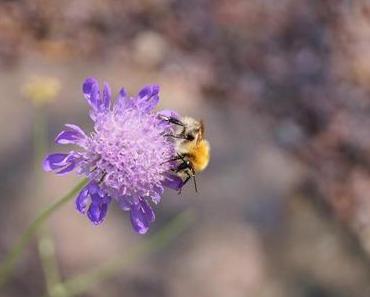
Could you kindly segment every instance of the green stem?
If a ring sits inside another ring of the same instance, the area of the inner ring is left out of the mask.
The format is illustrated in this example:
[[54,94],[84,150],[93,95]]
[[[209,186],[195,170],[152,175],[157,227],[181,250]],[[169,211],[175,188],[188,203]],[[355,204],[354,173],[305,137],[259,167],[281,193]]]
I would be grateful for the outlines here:
[[12,272],[17,259],[20,255],[27,244],[43,223],[47,220],[49,216],[62,206],[73,198],[80,191],[83,186],[87,184],[87,179],[84,179],[73,188],[70,192],[50,206],[40,213],[40,214],[25,231],[22,235],[19,241],[11,250],[3,262],[0,267],[0,288],[6,283]]
[[55,247],[53,239],[48,228],[47,224],[44,224],[40,229],[38,233],[38,250],[46,284],[46,288],[49,297],[59,297],[65,295],[59,294],[60,295],[54,294],[53,289],[56,285],[60,283],[60,277],[57,260],[55,253]]
[[79,295],[86,291],[90,286],[102,281],[111,277],[128,265],[147,253],[159,250],[167,245],[187,228],[194,219],[194,215],[192,211],[185,211],[178,215],[158,232],[151,237],[144,243],[136,245],[129,249],[125,257],[121,255],[110,260],[101,266],[86,273],[70,279],[61,284],[55,288],[56,291],[61,290],[69,297]]
[[[47,126],[48,128],[47,114],[45,110],[45,106],[41,105],[35,108],[33,124],[33,147],[34,157],[35,193],[36,197],[43,197],[42,177],[40,169],[43,157],[47,149],[48,144],[47,143],[48,135]],[[45,224],[38,232],[38,242],[37,246],[46,284],[46,289],[50,297],[54,297],[51,291],[56,284],[60,282],[60,278],[57,260],[56,257],[54,243],[47,224]]]

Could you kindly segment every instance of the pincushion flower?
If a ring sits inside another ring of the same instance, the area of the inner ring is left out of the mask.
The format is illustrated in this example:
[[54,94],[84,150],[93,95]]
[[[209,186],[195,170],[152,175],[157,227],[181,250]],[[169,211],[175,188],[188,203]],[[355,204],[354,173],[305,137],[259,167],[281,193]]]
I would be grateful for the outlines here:
[[79,175],[86,175],[89,181],[76,198],[76,207],[79,212],[86,215],[94,225],[102,223],[107,214],[110,203],[115,200],[122,209],[129,212],[132,225],[135,231],[141,234],[146,233],[155,217],[151,204],[158,204],[165,187],[177,190],[182,187],[182,180],[170,171],[175,164],[168,161],[175,156],[174,144],[167,135],[173,132],[171,125],[160,117],[161,114],[175,116],[175,112],[167,111],[153,112],[154,107],[159,103],[159,86],[155,85],[146,86],[134,97],[129,97],[123,87],[119,92],[117,99],[113,103],[109,85],[105,83],[102,92],[99,88],[98,82],[93,78],[87,78],[84,82],[82,88],[84,96],[90,107],[90,117],[94,123],[94,131],[88,134],[76,125],[66,124],[66,128],[58,134],[55,140],[57,144],[70,144],[79,146],[79,150],[73,150],[66,153],[54,153],[47,156],[44,161],[43,166],[46,171],[52,171],[59,175],[67,174],[75,169]]

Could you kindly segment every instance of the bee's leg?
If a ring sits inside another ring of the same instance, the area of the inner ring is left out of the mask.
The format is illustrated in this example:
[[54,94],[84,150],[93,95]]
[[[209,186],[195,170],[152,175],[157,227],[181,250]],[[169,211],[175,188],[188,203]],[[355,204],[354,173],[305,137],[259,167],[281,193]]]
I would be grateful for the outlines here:
[[188,175],[184,181],[183,183],[183,187],[190,179],[191,177],[192,176],[188,174]]
[[183,123],[179,120],[173,117],[169,117],[162,115],[159,116],[162,118],[162,119],[167,121],[173,124],[178,125],[184,127],[185,127],[185,124]]
[[[181,171],[183,171],[187,176],[184,181],[182,187],[189,181],[191,177],[193,177],[195,192],[198,192],[198,190],[195,175],[195,171],[190,162],[186,160],[184,156],[178,153],[177,155],[178,155],[177,159],[181,159],[183,162],[177,167],[175,172],[177,173]],[[181,189],[180,187],[179,194],[181,194]],[[190,173],[189,174],[189,169],[192,172]]]
[[189,168],[192,172],[194,171],[191,165],[190,166],[190,162],[185,159],[187,156],[187,154],[183,154],[177,153],[178,158],[182,160],[184,164],[185,163],[186,163],[188,167],[186,168]]
[[185,136],[170,134],[165,134],[162,136],[169,137],[180,139],[185,139],[186,141],[186,137]]
[[185,127],[185,124],[183,123],[179,120],[173,117],[170,117],[168,120],[170,123],[184,127]]
[[187,174],[187,176],[183,182],[182,186],[179,190],[178,193],[180,196],[182,189],[182,187],[184,187],[186,183],[190,180],[191,176],[187,171],[183,171]]
[[192,165],[191,167],[191,164],[189,164],[189,168],[191,172],[191,176],[187,171],[188,175],[189,176],[193,177],[193,179],[195,191],[197,193],[198,191],[196,179],[195,175],[196,177],[195,171]]
[[[188,162],[183,160],[183,164],[182,162],[176,169],[176,173],[180,172],[180,171],[184,170],[184,171],[189,168],[189,166]],[[189,174],[186,170],[187,175],[189,175]]]
[[187,163],[183,156],[181,154],[177,153],[177,156],[166,161],[160,164],[160,165],[164,164],[168,162],[176,161],[181,159],[183,162],[183,163]]
[[169,162],[176,161],[182,159],[182,157],[178,155],[178,156],[175,157],[167,160],[167,161],[162,162],[160,165],[162,165]]
[[101,184],[104,180],[107,174],[105,171],[104,172],[101,177],[98,183],[99,184]]
[[[195,172],[191,165],[187,163],[184,160],[184,163],[180,164],[176,171],[176,173],[177,173],[182,170],[187,176],[183,182],[182,188],[188,181],[189,181],[192,176],[194,183],[195,192],[198,193],[198,189],[196,179]],[[180,187],[179,194],[181,194],[181,188]],[[191,173],[188,172],[189,168],[191,171]],[[182,168],[185,167],[186,165],[186,168]]]
[[196,179],[195,175],[193,175],[193,179],[194,183],[195,192],[198,193],[198,191]]

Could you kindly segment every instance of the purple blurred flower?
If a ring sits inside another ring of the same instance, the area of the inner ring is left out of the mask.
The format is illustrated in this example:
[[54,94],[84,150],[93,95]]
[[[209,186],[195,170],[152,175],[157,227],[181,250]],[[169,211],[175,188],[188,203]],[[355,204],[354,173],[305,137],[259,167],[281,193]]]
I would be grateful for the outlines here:
[[80,152],[58,153],[50,154],[45,158],[43,166],[46,171],[52,171],[60,175],[68,173],[75,169],[80,174],[88,176],[89,182],[81,191],[76,199],[76,207],[79,212],[86,215],[95,224],[100,224],[104,219],[107,213],[108,207],[112,199],[116,200],[122,209],[130,212],[130,217],[134,230],[141,234],[146,233],[151,223],[156,219],[150,203],[158,204],[165,186],[176,190],[182,187],[182,180],[175,175],[171,174],[173,163],[167,161],[175,156],[173,141],[164,135],[172,132],[170,124],[157,115],[172,113],[167,111],[157,113],[152,111],[159,101],[159,85],[150,85],[143,88],[136,97],[129,97],[124,89],[121,89],[115,103],[111,99],[111,90],[106,82],[101,93],[97,80],[88,77],[83,84],[82,90],[85,98],[90,106],[90,116],[94,123],[94,131],[88,135],[76,125],[66,124],[66,129],[58,134],[55,141],[59,144],[74,144],[81,148]]

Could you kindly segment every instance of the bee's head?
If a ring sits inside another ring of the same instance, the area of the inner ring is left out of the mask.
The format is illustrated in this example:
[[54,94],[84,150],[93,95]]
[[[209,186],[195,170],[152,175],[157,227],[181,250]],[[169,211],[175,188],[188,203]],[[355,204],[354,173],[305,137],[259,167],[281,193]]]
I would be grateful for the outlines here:
[[198,142],[202,139],[204,131],[203,123],[202,121],[198,121],[194,119],[189,117],[186,117],[182,119],[182,120],[185,126],[184,129],[184,133],[183,131],[184,136],[187,141],[194,141]]

